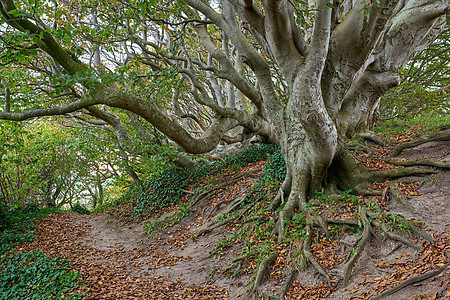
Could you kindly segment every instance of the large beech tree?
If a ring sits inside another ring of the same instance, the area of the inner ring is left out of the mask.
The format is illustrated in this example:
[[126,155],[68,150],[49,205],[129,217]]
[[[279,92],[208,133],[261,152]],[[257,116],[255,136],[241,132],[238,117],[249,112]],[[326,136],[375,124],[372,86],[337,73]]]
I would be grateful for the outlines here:
[[[221,141],[236,142],[257,135],[280,145],[287,167],[287,176],[272,204],[274,209],[286,200],[274,232],[283,237],[283,222],[299,211],[306,213],[313,222],[325,228],[323,219],[307,210],[307,198],[317,190],[351,190],[361,194],[371,194],[369,182],[416,173],[428,172],[417,168],[373,172],[365,169],[345,147],[342,138],[366,134],[366,126],[378,106],[379,97],[387,90],[399,84],[399,71],[411,57],[434,40],[445,27],[449,5],[448,0],[413,0],[401,1],[377,0],[329,1],[248,0],[122,1],[54,1],[49,2],[0,0],[2,43],[1,62],[5,72],[20,68],[27,77],[2,82],[9,94],[4,96],[5,110],[0,113],[0,118],[19,121],[37,117],[85,112],[91,122],[96,117],[113,126],[121,136],[118,118],[113,118],[115,109],[122,109],[147,121],[188,153],[197,154],[211,152]],[[25,103],[19,102],[27,95],[38,100]],[[352,267],[351,263],[344,277],[347,282]],[[193,129],[192,119],[199,125]]]

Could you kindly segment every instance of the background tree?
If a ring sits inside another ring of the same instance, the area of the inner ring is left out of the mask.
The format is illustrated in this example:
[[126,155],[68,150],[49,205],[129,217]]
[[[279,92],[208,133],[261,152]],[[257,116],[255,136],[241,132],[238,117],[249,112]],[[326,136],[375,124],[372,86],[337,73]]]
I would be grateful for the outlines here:
[[407,64],[401,72],[402,82],[409,82],[414,84],[431,90],[445,87],[450,85],[450,31],[449,27],[450,21],[450,15],[447,13],[447,25],[443,32],[425,49],[420,52],[410,61]]
[[40,206],[57,207],[70,206],[74,203],[80,202],[84,205],[89,204],[95,205],[100,204],[105,196],[103,189],[122,180],[120,174],[120,157],[107,148],[108,144],[103,143],[97,139],[83,139],[79,130],[62,126],[54,121],[37,120],[33,122],[20,123],[14,122],[1,122],[0,187],[0,194],[1,202],[10,206],[18,206],[31,203]]
[[437,38],[425,49],[421,51],[400,70],[401,82],[399,86],[388,91],[379,101],[380,107],[375,115],[374,122],[378,121],[410,118],[420,116],[437,116],[446,114],[450,105],[450,59],[450,31],[448,26],[450,23],[450,15],[447,15],[447,26]]

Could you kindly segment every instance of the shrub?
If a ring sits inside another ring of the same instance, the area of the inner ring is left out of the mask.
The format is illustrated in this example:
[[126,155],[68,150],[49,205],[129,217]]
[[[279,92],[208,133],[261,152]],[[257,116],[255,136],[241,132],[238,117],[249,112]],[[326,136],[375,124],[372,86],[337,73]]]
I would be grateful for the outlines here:
[[11,227],[12,226],[12,222],[8,212],[8,209],[6,205],[2,204],[0,204],[0,232],[5,230]]
[[405,82],[399,86],[388,91],[381,99],[380,110],[379,110],[381,119],[387,119],[398,118],[402,119],[411,118],[423,115],[441,115],[448,114],[450,105],[450,98],[448,94],[439,95],[433,92],[411,83]]
[[76,213],[82,215],[89,215],[90,213],[90,211],[83,207],[79,205],[76,205],[72,207],[71,211],[74,213]]

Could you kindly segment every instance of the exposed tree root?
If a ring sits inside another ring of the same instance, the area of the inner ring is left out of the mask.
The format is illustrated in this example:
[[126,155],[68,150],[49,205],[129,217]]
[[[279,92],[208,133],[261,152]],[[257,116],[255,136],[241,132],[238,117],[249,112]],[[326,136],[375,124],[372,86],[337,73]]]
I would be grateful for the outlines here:
[[221,199],[218,201],[216,203],[211,209],[206,217],[209,218],[216,210],[220,208],[221,205],[228,203],[235,200],[236,199],[229,199],[227,200],[225,199],[227,195],[223,195]]
[[420,250],[421,249],[420,245],[419,245],[404,237],[396,234],[390,231],[389,230],[386,226],[385,224],[381,224],[381,228],[387,237],[391,239],[402,243],[416,250]]
[[[348,225],[354,227],[361,226],[361,237],[350,249],[342,274],[342,284],[347,286],[356,265],[371,238],[375,238],[379,242],[383,242],[380,233],[386,238],[396,241],[413,248],[419,250],[420,246],[409,239],[393,232],[384,219],[386,217],[388,221],[392,221],[389,216],[382,215],[383,210],[375,201],[366,199],[366,205],[359,203],[359,217],[346,219],[325,217],[310,207],[315,205],[315,201],[308,198],[315,195],[312,189],[322,187],[318,181],[314,172],[307,169],[288,172],[284,181],[280,187],[276,196],[270,204],[269,209],[275,210],[284,204],[278,215],[278,219],[271,233],[278,236],[278,242],[282,243],[286,238],[287,230],[289,221],[297,214],[302,214],[302,219],[296,218],[295,223],[302,223],[306,231],[302,245],[298,253],[303,253],[300,257],[304,265],[309,264],[323,277],[328,286],[332,287],[331,276],[314,257],[311,250],[313,231],[317,229],[324,232],[327,238],[330,234],[328,224]],[[359,194],[368,195],[379,195],[385,199],[389,197],[388,188],[383,191],[372,189],[371,182],[381,182],[389,178],[396,178],[415,175],[426,175],[436,173],[435,170],[418,167],[401,168],[378,171],[367,170],[350,152],[343,149],[338,152],[324,179],[325,195],[341,190],[351,189]],[[260,265],[256,273],[256,281],[252,290],[253,294],[257,293],[265,272],[269,264],[268,260],[272,257],[266,257]],[[411,205],[398,188],[391,183],[390,189],[394,196],[410,211],[415,211]],[[427,240],[432,238],[410,223],[409,230],[419,236]],[[422,160],[404,166],[424,165],[429,166],[441,166],[441,164]],[[292,279],[294,272],[291,272],[280,297],[284,297]]]
[[242,260],[238,262],[238,265],[235,271],[232,276],[234,277],[232,278],[238,278],[242,270],[243,264],[244,264],[244,260]]
[[383,192],[382,191],[366,188],[360,187],[356,187],[355,189],[355,193],[364,196],[382,196]]
[[207,198],[212,195],[215,191],[220,189],[226,186],[234,183],[245,177],[248,177],[254,173],[255,173],[262,170],[262,168],[254,170],[252,170],[241,174],[231,179],[213,187],[201,193],[196,197],[192,199],[189,205],[191,208],[196,205],[196,204],[202,200]]
[[281,292],[279,296],[279,299],[283,299],[284,300],[288,290],[290,287],[294,278],[298,271],[296,269],[292,269],[289,273],[285,282],[282,288]]
[[326,218],[327,222],[329,223],[340,224],[356,226],[358,225],[358,222],[354,219],[342,219],[330,218]]
[[246,199],[246,197],[245,196],[241,196],[240,198],[235,199],[235,201],[233,205],[226,211],[224,213],[226,214],[231,212],[242,204]]
[[260,263],[260,264],[256,275],[254,284],[252,290],[252,294],[257,294],[260,286],[263,280],[265,274],[267,270],[274,260],[277,258],[278,254],[272,254],[268,256]]
[[393,294],[407,286],[416,283],[423,281],[438,275],[444,271],[450,264],[448,263],[435,270],[410,278],[402,282],[393,288],[390,289],[385,291],[378,295],[372,298],[372,300],[377,300],[382,298]]
[[423,169],[418,167],[410,167],[411,168],[388,169],[390,170],[376,171],[372,172],[371,175],[372,181],[384,181],[385,179],[402,177],[416,175],[427,175],[437,173],[436,171],[427,169]]
[[277,194],[270,204],[270,209],[272,210],[276,210],[280,205],[281,204],[285,202],[285,200],[289,195],[291,190],[292,180],[291,175],[290,177],[289,171],[284,181],[280,187]]
[[416,236],[420,237],[425,240],[429,242],[433,241],[433,238],[425,232],[415,226],[414,224],[410,223],[409,226],[410,231],[412,231]]
[[[385,234],[387,235],[387,237],[401,242],[406,245],[416,249],[421,249],[416,247],[418,246],[418,245],[407,239],[403,237],[398,238],[397,240],[398,235],[396,235],[391,232],[387,229],[385,224],[381,224],[380,222],[376,221],[377,217],[376,213],[371,212],[367,212],[368,216],[375,220],[371,224],[380,229],[384,232],[389,232]],[[408,222],[408,229],[418,237],[420,237],[425,240],[430,242],[434,239],[432,237],[420,229],[415,226],[412,222]],[[380,212],[381,210],[377,205],[377,208]],[[406,241],[404,242],[401,241]]]
[[394,148],[394,150],[391,155],[394,157],[399,155],[404,149],[415,147],[422,144],[432,141],[439,140],[445,140],[450,139],[450,128],[445,130],[434,133],[429,134],[418,138],[412,141],[405,143],[401,144]]
[[367,209],[362,206],[359,214],[363,225],[363,231],[362,236],[354,253],[354,254],[347,263],[344,269],[343,280],[343,286],[347,286],[354,266],[357,260],[361,254],[368,242],[371,235],[371,226],[367,218]]
[[352,143],[347,145],[348,149],[358,151],[362,151],[368,154],[370,154],[376,152],[376,150],[372,149],[372,148],[362,144],[358,143]]
[[314,214],[313,216],[314,220],[314,224],[318,226],[318,227],[322,229],[322,230],[325,234],[328,239],[330,237],[330,233],[328,229],[328,225],[326,219],[327,218],[324,218],[320,215]]
[[240,220],[253,206],[254,205],[259,201],[261,200],[261,198],[257,198],[255,201],[248,205],[246,209],[238,216],[233,220],[237,221]]
[[430,159],[420,159],[409,161],[400,161],[384,159],[374,159],[377,160],[383,161],[385,162],[392,165],[401,166],[429,166],[441,168],[450,168],[450,162],[432,160]]
[[209,226],[201,230],[196,233],[196,237],[197,235],[198,237],[202,235],[210,232],[220,227],[225,225],[231,221],[232,220],[224,220],[224,221],[217,223],[213,223]]
[[318,273],[324,277],[327,283],[330,288],[332,287],[331,282],[330,276],[328,274],[322,267],[314,258],[311,251],[312,233],[312,228],[311,224],[307,224],[306,229],[307,233],[306,233],[304,242],[303,247],[303,252],[304,256],[318,272]]
[[390,182],[389,184],[389,188],[392,194],[392,196],[403,204],[404,208],[411,212],[415,212],[415,210],[409,202],[407,198],[401,191],[393,182]]
[[384,147],[384,146],[388,145],[388,141],[383,137],[373,132],[366,132],[362,133],[356,134],[358,135],[356,136],[373,142],[379,145]]
[[[236,217],[228,219],[226,219],[218,223],[213,223],[207,227],[197,232],[197,236],[200,236],[206,233],[210,232],[227,224],[233,221],[235,221],[239,220],[242,216],[246,214],[246,213],[254,204],[260,200],[259,198],[255,200],[255,201],[248,205],[246,209]],[[228,214],[235,210],[238,207],[245,201],[246,197],[244,196],[243,196],[231,207],[223,214]]]
[[208,214],[207,218],[209,218],[221,205],[231,203],[229,202],[234,202],[234,203],[225,213],[231,212],[232,211],[239,206],[245,201],[245,195],[231,199],[226,200],[222,200],[228,195],[224,195],[222,199],[218,201]]
[[204,156],[210,161],[219,161],[224,162],[226,161],[222,158],[217,156],[214,156],[208,153],[204,154]]

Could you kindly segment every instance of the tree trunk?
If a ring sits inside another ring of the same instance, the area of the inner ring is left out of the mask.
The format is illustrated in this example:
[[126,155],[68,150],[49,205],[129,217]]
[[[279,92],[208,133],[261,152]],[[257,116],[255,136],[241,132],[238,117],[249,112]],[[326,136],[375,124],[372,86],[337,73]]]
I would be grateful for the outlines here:
[[284,185],[286,189],[281,193],[288,199],[280,214],[279,229],[282,229],[284,220],[291,219],[297,209],[306,210],[307,197],[313,196],[316,191],[320,191],[326,184],[327,171],[332,163],[337,150],[338,140],[338,133],[335,125],[329,116],[324,104],[319,83],[312,76],[310,80],[305,80],[309,75],[300,74],[294,82],[292,89],[293,97],[283,112],[284,120],[282,130],[279,134],[281,147],[288,171]]

